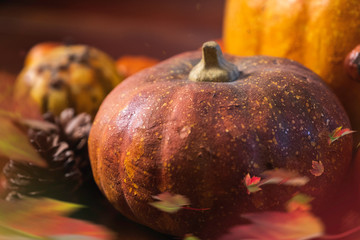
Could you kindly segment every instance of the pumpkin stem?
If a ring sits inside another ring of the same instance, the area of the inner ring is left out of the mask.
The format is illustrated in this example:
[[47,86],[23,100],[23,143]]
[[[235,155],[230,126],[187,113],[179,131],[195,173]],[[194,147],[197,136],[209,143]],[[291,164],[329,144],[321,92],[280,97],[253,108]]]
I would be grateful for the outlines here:
[[194,66],[189,75],[189,80],[197,82],[230,82],[234,81],[239,77],[240,73],[236,66],[230,62],[226,61],[218,44],[214,41],[210,41],[204,43],[202,47],[202,58],[200,62],[195,66]]

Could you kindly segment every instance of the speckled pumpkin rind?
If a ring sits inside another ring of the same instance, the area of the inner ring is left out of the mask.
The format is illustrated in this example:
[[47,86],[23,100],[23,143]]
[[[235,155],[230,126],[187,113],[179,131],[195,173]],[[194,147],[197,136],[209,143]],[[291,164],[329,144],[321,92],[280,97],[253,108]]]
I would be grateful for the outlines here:
[[[352,136],[348,135],[329,145],[327,141],[329,132],[340,126],[349,127],[349,121],[341,105],[319,77],[298,63],[284,59],[260,56],[243,58],[225,55],[226,59],[236,65],[242,74],[236,81],[224,83],[194,82],[188,80],[188,75],[193,66],[200,61],[201,52],[192,52],[176,56],[130,77],[114,89],[104,101],[95,119],[89,138],[89,150],[94,177],[99,187],[114,206],[126,216],[159,231],[183,237],[186,233],[193,233],[203,239],[213,238],[221,234],[234,224],[243,223],[240,214],[267,209],[283,209],[285,202],[291,198],[292,194],[299,190],[315,197],[314,207],[319,206],[337,185],[349,166],[352,149]],[[243,180],[246,174],[257,175],[272,168],[282,168],[295,171],[310,178],[310,182],[302,188],[272,185],[264,186],[262,191],[248,195]],[[191,207],[211,209],[206,211],[181,210],[174,214],[165,213],[147,204],[154,201],[153,196],[165,191],[183,195],[190,199]],[[310,172],[314,160],[323,162],[325,173],[319,177],[312,176]]]

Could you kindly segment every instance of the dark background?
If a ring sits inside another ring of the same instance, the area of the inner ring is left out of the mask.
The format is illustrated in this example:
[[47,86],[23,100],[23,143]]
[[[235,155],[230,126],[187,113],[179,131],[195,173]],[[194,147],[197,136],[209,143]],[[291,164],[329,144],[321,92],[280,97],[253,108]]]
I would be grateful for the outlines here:
[[0,69],[16,74],[22,67],[25,55],[34,44],[45,41],[57,41],[86,44],[96,47],[106,52],[115,59],[125,54],[145,55],[157,58],[161,60],[181,52],[199,48],[204,41],[221,38],[224,0],[130,0],[126,1],[122,0],[117,1],[103,0],[60,1],[44,0],[0,0]]

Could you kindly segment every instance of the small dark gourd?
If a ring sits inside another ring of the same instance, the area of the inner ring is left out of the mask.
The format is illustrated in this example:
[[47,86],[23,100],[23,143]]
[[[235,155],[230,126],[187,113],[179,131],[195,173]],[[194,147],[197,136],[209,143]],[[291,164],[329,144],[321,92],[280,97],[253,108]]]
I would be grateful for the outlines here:
[[[271,209],[282,209],[284,203],[300,188],[287,186],[270,186],[249,196],[243,182],[247,173],[258,175],[267,170],[277,168],[292,170],[309,177],[310,182],[299,190],[314,197],[315,210],[337,185],[348,169],[352,151],[352,138],[349,134],[328,145],[328,133],[340,126],[349,127],[349,121],[340,103],[318,76],[298,63],[287,59],[260,56],[250,57],[223,56],[219,47],[215,42],[204,43],[202,61],[200,51],[181,54],[129,77],[108,95],[96,116],[89,138],[89,151],[94,177],[99,187],[112,204],[126,216],[161,232],[179,236],[192,233],[204,239],[215,238],[235,224],[244,223],[239,215],[249,212]],[[189,199],[192,207],[210,209],[205,211],[182,210],[172,214],[160,211],[149,204],[155,196],[164,192],[183,195]],[[311,176],[312,161],[322,161],[325,171],[320,177]]]

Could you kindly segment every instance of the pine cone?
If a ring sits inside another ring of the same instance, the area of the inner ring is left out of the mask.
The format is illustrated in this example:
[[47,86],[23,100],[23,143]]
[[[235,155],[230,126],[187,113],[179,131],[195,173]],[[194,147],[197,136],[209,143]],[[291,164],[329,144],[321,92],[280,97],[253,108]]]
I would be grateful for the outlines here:
[[26,164],[10,160],[3,170],[3,172],[7,180],[6,188],[9,192],[6,199],[9,200],[22,198],[26,196],[33,197],[49,197],[64,200],[73,200],[71,196],[91,175],[90,166],[87,151],[87,140],[91,125],[91,117],[86,114],[80,114],[75,116],[74,111],[66,108],[58,118],[50,114],[45,114],[43,119],[56,125],[56,129],[47,131],[34,129],[29,129],[28,134],[29,140],[35,148],[46,161],[49,167],[42,168],[29,163]]
[[71,149],[73,150],[76,161],[79,165],[78,166],[83,175],[83,179],[86,181],[92,177],[87,143],[88,138],[91,127],[91,116],[86,113],[81,113],[76,116],[74,109],[69,108],[62,111],[59,117],[55,117],[54,115],[50,113],[44,114],[44,119],[50,122],[55,124],[59,130],[59,135],[62,140],[68,143]]

